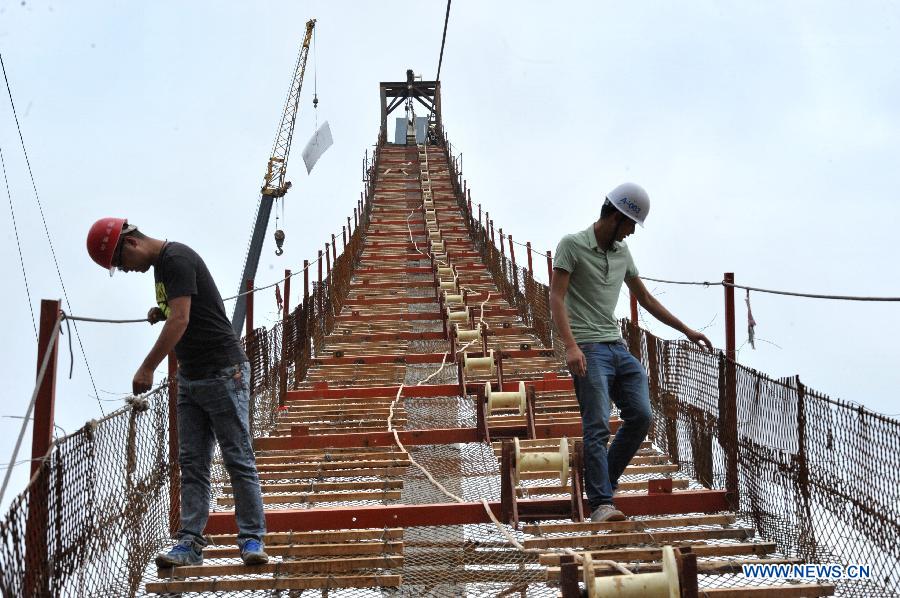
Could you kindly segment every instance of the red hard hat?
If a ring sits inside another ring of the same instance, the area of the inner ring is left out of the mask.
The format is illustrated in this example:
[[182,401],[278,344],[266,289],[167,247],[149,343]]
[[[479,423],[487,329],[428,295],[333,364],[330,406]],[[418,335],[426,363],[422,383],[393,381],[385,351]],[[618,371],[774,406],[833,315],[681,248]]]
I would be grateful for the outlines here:
[[87,249],[90,256],[101,267],[109,269],[111,276],[115,269],[112,265],[112,259],[122,232],[123,226],[127,224],[127,219],[108,217],[96,221],[90,229],[87,238]]

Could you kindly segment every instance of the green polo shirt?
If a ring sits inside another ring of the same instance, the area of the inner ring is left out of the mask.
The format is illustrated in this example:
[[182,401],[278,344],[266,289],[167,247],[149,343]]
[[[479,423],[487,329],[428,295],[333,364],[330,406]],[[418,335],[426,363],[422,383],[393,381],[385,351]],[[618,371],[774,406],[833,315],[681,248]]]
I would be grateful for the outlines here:
[[583,231],[563,237],[557,248],[553,263],[554,268],[568,272],[570,276],[565,302],[571,329],[577,343],[602,342],[616,341],[621,338],[619,326],[614,314],[623,281],[639,275],[627,245],[623,242],[615,242],[610,250],[606,251],[598,246],[592,225]]

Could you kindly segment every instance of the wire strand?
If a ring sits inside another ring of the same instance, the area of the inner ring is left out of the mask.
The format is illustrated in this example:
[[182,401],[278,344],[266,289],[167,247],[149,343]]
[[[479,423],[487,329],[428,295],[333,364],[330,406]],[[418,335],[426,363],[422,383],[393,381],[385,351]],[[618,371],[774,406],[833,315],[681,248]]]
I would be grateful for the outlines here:
[[35,316],[28,281],[20,239],[18,232],[14,208],[5,165],[5,159],[3,155],[2,147],[0,147],[0,163],[2,166],[4,181],[6,186],[7,192],[18,253],[26,292],[27,300],[32,322],[35,340],[38,341],[38,335]]
[[[11,87],[3,59],[0,52],[0,65],[8,93],[9,99],[17,130],[36,200],[47,240],[66,304],[67,309],[71,310],[71,305],[55,251],[53,243],[46,220],[37,187],[32,167],[30,162],[12,94]],[[76,324],[75,329],[76,336],[92,386],[96,395],[96,386],[91,368],[87,358],[83,343]],[[101,413],[105,415],[102,404],[98,402]]]

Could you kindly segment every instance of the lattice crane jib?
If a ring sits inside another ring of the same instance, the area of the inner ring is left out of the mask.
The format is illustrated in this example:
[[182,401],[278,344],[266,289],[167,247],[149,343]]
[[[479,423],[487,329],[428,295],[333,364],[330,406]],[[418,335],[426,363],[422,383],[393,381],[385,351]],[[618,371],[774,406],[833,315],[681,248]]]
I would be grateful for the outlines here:
[[299,100],[303,82],[311,40],[316,20],[311,18],[306,24],[306,30],[304,39],[300,49],[294,71],[294,76],[285,103],[282,118],[269,160],[266,173],[261,191],[261,195],[276,198],[283,197],[290,187],[290,183],[285,180],[291,143],[299,106]]
[[[246,292],[248,284],[255,277],[273,204],[275,200],[283,197],[291,187],[291,182],[285,181],[294,128],[299,110],[299,101],[311,42],[316,20],[311,18],[307,23],[304,37],[295,66],[291,83],[285,102],[281,120],[266,169],[256,218],[241,278],[232,321],[233,330],[240,336],[246,315]],[[284,236],[281,232],[280,239],[276,238],[280,251]]]

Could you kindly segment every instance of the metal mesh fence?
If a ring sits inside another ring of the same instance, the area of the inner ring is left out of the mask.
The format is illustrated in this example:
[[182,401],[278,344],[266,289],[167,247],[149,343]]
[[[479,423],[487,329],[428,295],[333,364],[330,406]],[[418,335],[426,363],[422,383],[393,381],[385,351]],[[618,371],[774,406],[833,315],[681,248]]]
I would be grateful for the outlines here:
[[146,564],[169,536],[169,484],[173,471],[168,455],[168,398],[164,389],[148,397],[149,408],[142,412],[127,406],[57,441],[48,458],[44,460],[26,490],[14,499],[0,523],[0,592],[4,596],[131,596],[140,590]]
[[[892,596],[900,584],[900,509],[900,422],[811,390],[795,378],[776,380],[682,341],[665,341],[623,322],[623,335],[647,368],[655,417],[649,438],[698,486],[728,489],[740,519],[777,544],[778,553],[812,562],[867,563],[873,570],[868,583],[839,582],[840,596]],[[124,408],[58,441],[24,492],[15,498],[0,523],[0,591],[5,596],[143,596],[145,582],[158,580],[151,556],[168,542],[172,527],[170,501],[178,464],[169,453],[169,395],[162,389],[149,397],[147,411]],[[556,595],[536,554],[520,551],[493,525],[409,527],[402,531],[405,559],[391,562],[392,541],[375,548],[385,564],[370,571],[386,576],[403,574],[401,588],[313,590],[313,596],[445,596]],[[277,425],[285,391],[306,385],[347,298],[351,280],[362,253],[371,206],[368,200],[345,250],[290,315],[270,329],[255,329],[244,342],[252,366],[253,436],[265,436]],[[459,187],[453,160],[446,154],[452,188],[474,244],[502,296],[545,346],[560,350],[550,317],[547,286],[535,281],[531,269],[519,267],[511,253],[497,248],[490,232],[473,215]],[[406,453],[451,492],[468,501],[498,500],[500,492],[496,454],[488,444],[408,446]],[[432,399],[404,398],[397,406],[404,429],[472,427],[477,419],[471,402],[458,396]],[[375,504],[413,504],[447,502],[447,496],[408,460],[392,474],[400,493],[373,500]],[[741,575],[702,576],[701,588],[748,583]],[[415,385],[438,367],[409,365],[400,380]],[[329,483],[364,482],[385,484],[384,478],[350,473],[329,477]],[[217,464],[212,508],[218,509],[227,475]],[[207,595],[272,596],[272,591],[212,590]],[[331,504],[350,506],[374,503],[350,495]],[[309,508],[314,505],[298,496],[278,507]],[[297,472],[279,479],[277,484],[301,481]],[[217,578],[223,583],[249,577],[244,573]],[[451,368],[431,382],[452,381]],[[521,542],[528,534],[506,527]],[[424,340],[412,350],[431,350]],[[374,192],[374,176],[370,176],[369,198]],[[422,289],[411,288],[408,297],[416,296]],[[296,589],[278,595],[300,595]]]

